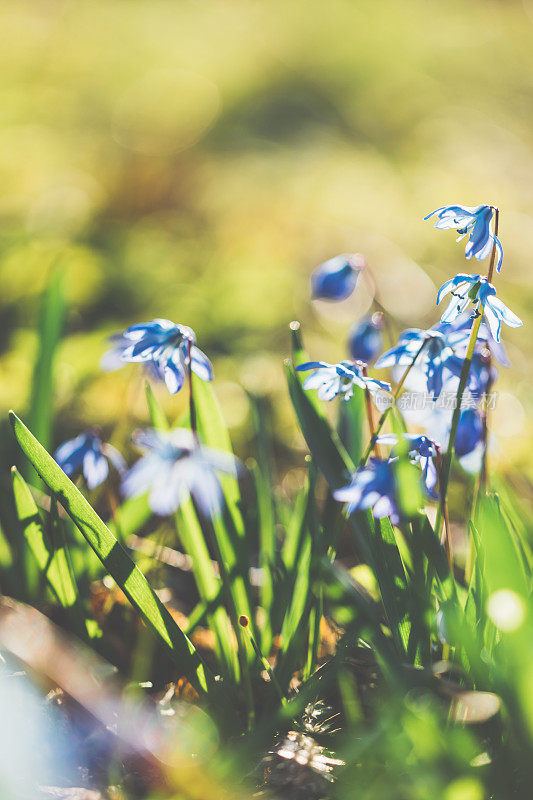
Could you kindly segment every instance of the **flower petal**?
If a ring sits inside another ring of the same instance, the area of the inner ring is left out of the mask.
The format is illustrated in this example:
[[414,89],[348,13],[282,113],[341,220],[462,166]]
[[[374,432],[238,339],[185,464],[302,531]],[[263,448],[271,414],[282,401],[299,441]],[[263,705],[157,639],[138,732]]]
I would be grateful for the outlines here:
[[214,377],[214,373],[212,365],[208,358],[199,348],[192,344],[191,349],[191,367],[194,373],[201,379],[205,381],[212,381]]
[[108,463],[105,456],[91,449],[86,452],[83,461],[83,472],[88,488],[92,490],[102,483],[107,478],[109,471]]
[[496,315],[507,325],[514,328],[522,326],[522,321],[498,298],[494,296],[487,299],[487,304]]
[[358,277],[358,273],[354,268],[349,255],[341,255],[328,260],[319,266],[313,273],[311,277],[311,286],[313,298],[337,301],[345,299],[351,295],[355,288]]

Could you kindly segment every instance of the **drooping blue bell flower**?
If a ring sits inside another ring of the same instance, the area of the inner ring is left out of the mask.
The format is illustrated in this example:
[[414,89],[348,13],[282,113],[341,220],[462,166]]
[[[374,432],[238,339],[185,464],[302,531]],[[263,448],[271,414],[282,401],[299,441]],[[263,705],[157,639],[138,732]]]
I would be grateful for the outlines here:
[[442,298],[451,293],[452,297],[448,306],[441,318],[442,323],[451,322],[464,312],[470,303],[474,303],[476,315],[480,313],[480,308],[483,307],[486,320],[492,336],[496,342],[500,342],[500,332],[502,322],[513,328],[520,327],[522,322],[496,295],[496,289],[486,278],[476,274],[459,273],[453,278],[445,282],[440,288],[437,298],[437,305],[441,302]]
[[503,248],[501,242],[492,229],[492,220],[495,210],[493,206],[483,205],[472,207],[456,205],[450,205],[439,208],[427,215],[423,220],[427,220],[437,214],[436,228],[443,229],[456,229],[459,234],[458,241],[468,236],[465,252],[466,259],[474,257],[479,261],[486,259],[491,253],[494,244],[496,246],[498,257],[496,269],[499,274],[503,259]]
[[334,301],[340,301],[349,297],[356,287],[359,271],[364,268],[365,262],[363,257],[358,254],[342,254],[325,261],[314,270],[311,277],[311,290],[312,298]]
[[353,395],[354,386],[358,386],[363,389],[368,389],[373,396],[380,391],[390,392],[391,387],[390,383],[370,378],[364,375],[365,364],[345,361],[333,365],[326,362],[316,361],[318,362],[307,362],[296,367],[298,371],[314,370],[303,382],[303,389],[308,390],[316,389],[319,399],[327,401],[332,400],[337,396],[342,396],[343,400],[348,401]]
[[[436,443],[425,435],[413,434],[404,433],[403,437],[408,443],[408,456],[411,462],[419,466],[422,471],[422,480],[424,488],[428,496],[432,499],[437,499],[438,495],[436,491],[436,487],[438,480],[438,475],[435,461],[437,457],[439,449]],[[394,447],[398,444],[398,437],[394,434],[382,434],[376,438],[376,444],[390,445]],[[394,450],[391,450],[391,457],[394,457]]]
[[122,490],[126,497],[134,497],[149,491],[149,506],[158,515],[165,516],[173,513],[188,496],[192,495],[204,515],[211,516],[220,512],[222,505],[223,494],[217,472],[235,475],[239,464],[233,455],[200,445],[192,432],[184,429],[177,429],[166,432],[149,429],[137,432],[134,436],[134,442],[144,454],[128,472],[122,483]]
[[122,333],[111,337],[112,347],[102,360],[102,368],[108,370],[117,369],[127,362],[143,363],[155,377],[164,382],[171,394],[176,394],[184,385],[189,367],[190,359],[192,371],[205,381],[211,381],[213,377],[213,368],[208,358],[196,345],[196,337],[192,329],[187,326],[177,324],[165,319],[155,319],[150,322],[132,325]]
[[368,364],[374,362],[383,347],[383,314],[379,312],[375,312],[374,314],[365,316],[351,327],[349,334],[348,345],[350,354],[355,361],[362,361]]
[[347,510],[349,514],[359,510],[371,509],[375,518],[389,517],[393,524],[400,524],[400,513],[398,504],[396,482],[393,462],[371,458],[367,464],[355,472],[350,483],[346,486],[334,491],[333,495],[336,500],[347,503]]
[[98,429],[92,429],[64,443],[58,447],[54,454],[54,459],[65,473],[70,476],[77,472],[82,472],[89,489],[94,489],[108,477],[109,471],[109,460],[120,474],[124,473],[126,466],[121,454],[111,445],[103,442]]

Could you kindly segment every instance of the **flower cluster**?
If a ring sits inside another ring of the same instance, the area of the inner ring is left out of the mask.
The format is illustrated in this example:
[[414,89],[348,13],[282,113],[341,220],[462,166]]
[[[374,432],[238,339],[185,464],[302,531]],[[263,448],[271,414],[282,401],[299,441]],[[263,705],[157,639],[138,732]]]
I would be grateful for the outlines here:
[[[233,456],[201,445],[196,434],[189,430],[178,429],[168,432],[152,430],[139,431],[133,438],[143,455],[128,472],[122,457],[114,447],[103,443],[100,433],[94,429],[62,444],[54,454],[55,460],[69,476],[81,470],[89,489],[94,489],[109,476],[108,460],[112,462],[121,476],[121,489],[126,498],[149,493],[149,504],[154,513],[168,515],[177,509],[185,497],[192,496],[203,514],[211,516],[221,511],[222,493],[218,473],[237,474],[238,463]],[[143,363],[153,378],[164,382],[171,394],[177,393],[183,386],[191,370],[203,380],[213,380],[213,371],[210,361],[196,345],[196,337],[191,328],[163,319],[156,319],[147,323],[132,325],[122,333],[112,337],[112,347],[102,359],[103,369],[115,369],[127,362]]]
[[[465,467],[473,465],[487,445],[487,398],[498,376],[494,361],[506,367],[510,363],[500,339],[502,322],[511,327],[521,326],[521,321],[496,295],[496,289],[486,276],[458,273],[440,287],[436,305],[449,295],[449,303],[439,322],[428,329],[412,328],[402,331],[396,344],[377,357],[383,346],[384,313],[377,300],[372,311],[353,325],[349,333],[348,346],[352,360],[306,362],[296,367],[299,372],[310,372],[303,381],[303,390],[316,390],[320,401],[350,400],[356,391],[363,391],[380,407],[386,405],[375,432],[371,404],[366,403],[371,439],[366,456],[378,447],[391,447],[388,458],[366,457],[348,485],[335,491],[334,496],[352,512],[371,508],[376,519],[385,516],[398,525],[403,517],[396,468],[403,457],[420,470],[420,478],[426,499],[437,500],[443,456],[453,452]],[[202,513],[213,516],[221,511],[223,498],[219,474],[237,475],[239,466],[234,456],[202,446],[195,428],[192,372],[205,381],[213,380],[213,368],[207,356],[197,347],[193,329],[164,319],[132,325],[112,338],[112,346],[102,360],[103,369],[115,369],[128,362],[141,363],[154,379],[164,382],[169,392],[176,395],[189,380],[192,430],[143,430],[134,435],[134,442],[143,455],[128,471],[121,456],[94,428],[59,446],[54,457],[67,474],[83,473],[88,489],[95,489],[108,477],[111,462],[121,477],[121,490],[127,498],[147,493],[151,510],[160,515],[171,514],[191,495]],[[491,256],[489,276],[497,256],[496,270],[500,272],[504,252],[497,234],[497,211],[492,205],[472,207],[454,205],[439,208],[425,218],[437,217],[436,228],[456,228],[460,238],[467,237],[465,256],[482,261]],[[346,299],[356,288],[359,272],[367,266],[363,256],[344,254],[322,263],[311,276],[312,297],[335,301]],[[397,434],[381,432],[388,411],[393,407],[409,422],[409,408],[400,395],[401,390],[423,392],[427,403],[412,416],[419,432]],[[369,375],[367,366],[375,361],[375,369],[391,369],[398,386],[392,396],[390,383]],[[457,400],[451,407],[438,401],[441,395]]]
[[[402,387],[423,393],[429,401],[413,415],[413,420],[425,433],[404,435],[406,454],[410,462],[420,467],[426,496],[435,500],[438,496],[440,452],[453,451],[465,469],[479,469],[483,452],[487,446],[486,413],[488,396],[498,376],[494,360],[504,366],[510,365],[500,340],[502,323],[517,328],[523,323],[496,295],[496,289],[486,276],[460,273],[443,284],[438,293],[437,305],[449,294],[451,299],[439,323],[427,330],[411,328],[402,332],[396,345],[381,355],[374,364],[377,369],[390,368]],[[348,486],[334,492],[337,500],[348,503],[347,512],[371,507],[375,517],[389,516],[392,522],[398,522],[402,516],[395,479],[394,465],[399,439],[394,433],[375,436],[375,444],[393,447],[387,460],[373,458],[357,470]],[[492,226],[496,208],[486,205],[471,207],[455,205],[439,208],[424,218],[437,217],[436,228],[456,228],[460,239],[468,237],[464,256],[482,261],[491,256],[490,275],[497,254],[496,271],[500,272],[503,260],[503,247]],[[360,339],[369,341],[368,353],[372,355],[372,332],[366,319],[357,329],[356,347],[361,348]],[[449,408],[438,402],[442,392],[458,401]],[[342,391],[331,388],[327,392],[329,399]],[[470,304],[474,307],[471,314],[466,313]]]

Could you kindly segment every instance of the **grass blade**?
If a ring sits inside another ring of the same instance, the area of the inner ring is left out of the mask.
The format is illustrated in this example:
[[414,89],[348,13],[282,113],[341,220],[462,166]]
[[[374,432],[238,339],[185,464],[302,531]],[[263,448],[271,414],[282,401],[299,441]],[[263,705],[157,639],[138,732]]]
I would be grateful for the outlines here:
[[53,511],[54,507],[53,500],[49,518],[50,526],[48,536],[29,487],[15,467],[12,467],[12,475],[14,500],[22,534],[41,572],[45,577],[59,604],[68,612],[77,633],[92,638],[98,634],[98,628],[94,620],[88,618],[83,608],[61,528],[61,522]]
[[215,680],[203,663],[193,645],[181,630],[134,563],[128,554],[78,490],[53,459],[14,413],[10,411],[10,419],[14,434],[20,447],[48,487],[52,491],[131,603],[136,608],[166,646],[176,662],[200,695],[218,694]]
[[290,396],[303,434],[315,463],[325,477],[332,490],[339,488],[347,484],[354,469],[354,465],[338,437],[334,432],[325,418],[318,411],[303,389],[292,364],[286,362],[287,377]]
[[[254,636],[254,617],[252,613],[248,585],[249,552],[244,521],[241,511],[241,495],[237,476],[226,474],[219,476],[225,500],[224,514],[214,527],[214,531],[223,563],[220,567],[225,569],[229,577],[232,597],[237,616],[244,614],[249,618],[251,631]],[[198,431],[201,441],[206,445],[218,450],[233,453],[231,442],[219,405],[211,385],[193,376],[194,395],[197,417]],[[254,657],[250,648],[250,658]]]
[[[239,679],[239,671],[237,655],[233,643],[232,629],[227,613],[222,604],[223,596],[221,582],[215,573],[202,528],[191,498],[187,498],[180,506],[175,516],[177,530],[184,548],[192,561],[192,568],[201,602],[205,607],[209,626],[215,637],[217,655],[225,666],[225,673],[235,681]],[[169,426],[166,416],[147,381],[145,388],[150,419],[153,427],[159,430],[168,430]]]

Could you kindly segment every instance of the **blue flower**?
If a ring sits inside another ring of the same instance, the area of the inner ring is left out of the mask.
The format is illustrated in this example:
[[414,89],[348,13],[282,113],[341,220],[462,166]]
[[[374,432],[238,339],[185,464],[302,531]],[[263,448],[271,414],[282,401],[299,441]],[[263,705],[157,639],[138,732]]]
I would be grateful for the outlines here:
[[[411,462],[420,466],[422,473],[422,479],[426,493],[431,499],[437,499],[438,495],[435,489],[438,479],[438,475],[435,460],[439,451],[439,447],[435,442],[424,435],[405,433],[402,437],[408,441],[408,456]],[[377,437],[376,444],[393,445],[398,445],[398,437],[394,434],[383,434]],[[394,457],[394,451],[391,451],[391,457]]]
[[123,473],[125,469],[125,463],[121,455],[114,447],[107,443],[103,443],[99,433],[96,429],[92,429],[71,440],[65,442],[54,452],[54,459],[63,470],[69,476],[78,471],[82,471],[89,489],[94,489],[107,478],[109,471],[108,461],[112,462],[119,473]]
[[[461,410],[456,434],[455,447],[455,453],[462,465],[470,471],[474,463],[471,459],[467,461],[466,457],[474,453],[483,440],[484,430],[482,418],[478,409],[474,407],[469,407]],[[443,409],[435,407],[429,416],[425,419],[424,427],[429,436],[445,451],[448,447],[453,413],[453,408]],[[475,470],[480,466],[476,463]]]
[[445,333],[438,330],[407,329],[399,336],[398,345],[382,354],[375,364],[376,369],[386,368],[397,365],[407,367],[411,365],[423,342],[428,340],[416,361],[417,368],[423,372],[429,393],[438,398],[442,390],[448,360],[453,356],[453,349]]
[[362,361],[368,364],[373,362],[377,357],[382,348],[383,340],[382,330],[383,332],[383,313],[377,312],[365,317],[353,325],[349,333],[349,337],[348,344],[350,353],[353,359],[357,361]]
[[[454,353],[463,358],[466,356],[470,334],[474,319],[473,316],[467,313],[463,313],[450,323],[438,323],[432,328],[446,334],[448,341],[454,349]],[[476,344],[476,352],[480,353],[484,350],[490,351],[490,355],[502,366],[506,367],[510,366],[510,361],[507,355],[505,347],[502,342],[496,342],[489,329],[485,315],[483,315],[478,334]]]
[[476,274],[459,273],[453,278],[445,282],[439,290],[437,298],[437,305],[441,302],[442,298],[451,293],[452,297],[448,306],[441,318],[441,322],[446,323],[451,322],[464,312],[471,302],[476,306],[475,315],[479,314],[482,305],[490,332],[496,342],[500,341],[501,322],[515,328],[522,325],[522,321],[496,296],[496,289],[486,278]]
[[[472,397],[478,399],[490,391],[498,376],[498,370],[492,364],[491,353],[482,341],[476,343],[476,347],[470,367],[466,388]],[[454,355],[448,362],[448,369],[459,379],[465,358]]]
[[354,290],[357,283],[359,271],[364,268],[364,259],[359,254],[342,254],[324,262],[315,269],[311,277],[311,289],[313,298],[337,301],[343,300],[350,296]]
[[436,228],[443,229],[455,228],[459,234],[457,241],[461,240],[464,236],[468,236],[465,252],[467,260],[473,256],[479,261],[486,259],[490,255],[494,243],[498,253],[498,259],[496,267],[498,273],[500,272],[503,259],[503,248],[499,239],[492,230],[491,223],[495,209],[491,206],[485,205],[474,207],[451,205],[442,207],[432,212],[423,219],[427,220],[437,214]]
[[355,385],[363,389],[368,389],[373,395],[380,391],[390,391],[391,387],[389,382],[380,381],[364,376],[362,363],[357,364],[349,361],[343,361],[334,365],[321,361],[319,362],[307,362],[296,367],[298,371],[314,370],[312,374],[307,377],[303,383],[303,388],[307,390],[316,389],[319,399],[329,401],[340,395],[347,401],[353,396],[353,389]]
[[469,408],[461,411],[455,441],[455,453],[458,458],[464,457],[474,451],[483,439],[484,433],[484,428],[482,419],[478,410],[473,408]]
[[213,367],[207,357],[196,345],[196,336],[190,327],[176,324],[166,319],[155,319],[150,322],[133,325],[122,333],[110,338],[113,344],[112,349],[103,357],[102,364],[103,369],[115,369],[122,366],[124,362],[143,362],[156,378],[165,382],[170,394],[176,394],[183,387],[189,367],[189,350],[192,371],[205,381],[213,380]]
[[349,514],[359,510],[372,509],[375,518],[389,517],[394,525],[401,521],[397,498],[396,483],[394,471],[394,462],[371,458],[368,464],[355,472],[349,485],[333,492],[334,499],[347,503],[347,510]]
[[221,472],[236,475],[238,462],[232,455],[200,445],[190,430],[178,429],[166,432],[149,429],[137,432],[134,436],[134,443],[145,453],[129,471],[123,480],[122,487],[123,493],[128,497],[137,496],[149,491],[149,505],[154,512],[163,516],[169,515],[177,509],[185,498],[192,495],[204,515],[211,516],[221,511],[223,494],[217,473]]

